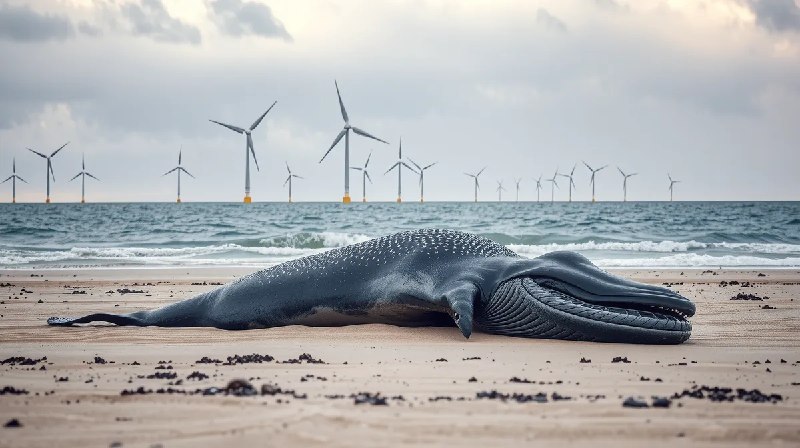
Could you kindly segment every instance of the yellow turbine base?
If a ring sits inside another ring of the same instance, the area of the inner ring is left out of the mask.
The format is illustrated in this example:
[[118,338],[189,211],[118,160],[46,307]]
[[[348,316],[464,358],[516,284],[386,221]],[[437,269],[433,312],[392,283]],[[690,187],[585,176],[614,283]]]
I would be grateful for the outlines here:
[[178,197],[176,203],[181,203],[181,199],[179,198]]
[[293,202],[291,197],[289,197],[288,202],[291,203]]
[[47,198],[46,199],[46,203],[49,204],[51,202],[49,197]]
[[420,201],[420,203],[424,203],[424,200],[421,196]]
[[248,204],[252,202],[252,198],[248,195],[247,194],[244,198],[243,203],[247,203]]
[[399,196],[396,200],[397,203],[402,203],[402,198],[400,197]]
[[365,203],[367,202],[366,198],[362,198],[362,202]]
[[81,201],[82,204],[86,202],[85,201],[83,198]]
[[348,204],[351,203],[351,199],[348,193],[345,193],[345,194],[342,199],[342,203]]

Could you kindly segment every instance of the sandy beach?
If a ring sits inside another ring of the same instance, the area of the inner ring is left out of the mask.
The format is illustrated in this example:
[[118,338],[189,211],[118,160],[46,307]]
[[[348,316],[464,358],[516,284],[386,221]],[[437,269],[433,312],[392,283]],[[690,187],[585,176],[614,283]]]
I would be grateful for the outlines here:
[[[166,446],[391,446],[411,443],[432,446],[582,445],[601,446],[752,446],[757,445],[798,446],[800,435],[800,299],[800,271],[632,270],[614,272],[646,283],[667,284],[697,302],[692,339],[680,346],[646,346],[521,339],[479,334],[465,341],[455,327],[410,329],[378,325],[325,328],[290,327],[236,332],[201,328],[176,329],[103,327],[55,328],[44,325],[47,317],[79,315],[95,311],[126,312],[160,306],[213,288],[251,270],[228,268],[170,269],[0,270],[0,353],[3,394],[0,399],[0,446]],[[763,300],[730,300],[740,293],[753,295]],[[629,396],[648,408],[622,406]],[[733,389],[712,392],[702,386]],[[730,397],[721,402],[709,399],[713,396]],[[21,427],[7,427],[15,419]]]

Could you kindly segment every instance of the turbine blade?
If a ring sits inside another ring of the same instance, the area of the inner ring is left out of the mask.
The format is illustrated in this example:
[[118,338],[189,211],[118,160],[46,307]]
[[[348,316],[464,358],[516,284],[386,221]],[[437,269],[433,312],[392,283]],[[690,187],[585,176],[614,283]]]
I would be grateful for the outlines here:
[[624,178],[627,175],[620,169],[622,168],[617,167],[619,172],[622,174],[620,175],[623,175]]
[[167,175],[179,169],[179,167],[176,167],[172,169],[162,175],[162,177]]
[[275,105],[278,101],[274,101],[272,105],[251,125],[249,129],[251,131],[252,131],[260,124],[263,119],[267,114]]
[[327,156],[331,151],[339,142],[345,135],[347,131],[346,129],[342,129],[335,139],[330,147],[323,156],[320,160],[319,163],[321,163]]
[[425,170],[437,164],[439,162],[435,162],[433,163],[432,163],[428,165],[421,169],[424,170]]
[[360,167],[350,167],[350,169],[355,170],[362,171],[364,170]]
[[100,181],[100,179],[99,179],[93,175],[87,172],[85,174],[90,177],[98,181]]
[[639,173],[631,173],[633,174],[629,174],[628,177],[631,177],[636,175]]
[[476,177],[480,175],[487,167],[486,166],[484,167],[475,175]]
[[338,99],[342,116],[342,117],[345,122],[345,123],[349,123],[349,118],[342,100],[338,86],[338,83],[335,79],[335,85]]
[[292,177],[300,179],[305,179],[304,177],[297,175],[293,174]]
[[421,170],[424,169],[418,164],[410,158],[407,159],[418,169]]
[[283,186],[286,186],[291,178],[291,174],[290,176],[286,176],[288,177],[286,178],[284,183]]
[[178,168],[186,174],[193,178],[195,178],[195,176],[194,176],[190,173],[184,168],[182,167],[180,167]]
[[289,174],[291,175],[292,173],[288,164],[288,162],[284,162],[286,163],[286,168]]
[[41,153],[30,148],[25,148],[32,152],[38,155],[43,158],[47,159],[47,156]]
[[11,176],[10,176],[1,182],[0,183],[4,183],[14,178],[15,176],[13,175]]
[[384,174],[386,174],[390,172],[392,170],[397,167],[402,163],[398,161],[387,170]]
[[606,168],[607,167],[609,166],[607,165],[605,165],[601,167],[596,170],[598,172]]
[[398,162],[399,163],[400,163],[407,168],[413,172],[419,174],[419,172],[415,170],[415,169],[404,162],[402,161]]
[[52,164],[49,158],[48,161],[48,168],[54,182],[55,182],[54,171],[52,167]]
[[257,170],[258,171],[260,171],[255,152],[254,153],[254,148],[252,138],[250,134],[247,134],[247,144],[251,154],[254,160]]
[[371,178],[368,172],[365,171],[366,178],[370,181],[371,185],[373,183]]
[[29,183],[28,182],[24,180],[24,179],[19,176],[16,176],[17,179],[25,183]]
[[70,182],[81,176],[81,175],[85,173],[81,172],[77,174],[74,177],[69,180]]
[[210,121],[217,124],[225,127],[233,131],[241,134],[245,132],[245,130],[241,128],[223,123],[213,120],[208,120]]
[[571,176],[573,175],[576,168],[577,164],[574,164],[573,168],[570,173],[570,177]]
[[367,132],[355,127],[351,127],[351,128],[356,134],[360,135],[379,141],[383,143],[387,144],[389,143],[368,133]]
[[464,174],[470,177],[475,178],[476,176],[472,174],[466,173],[466,172],[462,174]]
[[60,151],[70,143],[71,142],[67,142],[56,150],[50,155],[51,159],[53,157]]
[[589,164],[584,161],[582,161],[585,166],[591,171],[594,171]]
[[370,161],[372,152],[370,152],[364,166],[364,169],[366,169]]

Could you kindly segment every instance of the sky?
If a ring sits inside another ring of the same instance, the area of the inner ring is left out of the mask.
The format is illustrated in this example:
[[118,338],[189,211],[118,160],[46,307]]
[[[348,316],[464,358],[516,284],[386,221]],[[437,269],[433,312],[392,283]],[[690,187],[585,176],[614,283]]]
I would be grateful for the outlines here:
[[[800,3],[794,0],[625,1],[621,0],[486,1],[254,0],[0,0],[0,180],[10,175],[13,157],[19,173],[30,184],[18,184],[18,201],[44,201],[46,162],[25,148],[48,153],[70,142],[52,161],[56,177],[51,198],[57,203],[80,200],[80,180],[72,181],[85,154],[87,170],[102,181],[87,180],[87,201],[175,201],[176,178],[162,174],[177,165],[178,150],[182,148],[183,166],[197,178],[182,179],[183,201],[241,201],[244,190],[245,138],[208,120],[248,127],[276,100],[277,104],[252,134],[260,171],[251,166],[254,201],[286,201],[286,162],[303,178],[294,180],[295,201],[339,201],[343,194],[344,141],[319,163],[343,125],[334,85],[336,79],[352,124],[390,143],[384,144],[351,134],[351,166],[361,166],[372,151],[367,198],[374,201],[393,201],[397,194],[397,174],[383,174],[396,161],[401,137],[404,157],[423,165],[439,162],[425,173],[425,200],[473,200],[472,180],[463,173],[482,169],[480,200],[497,200],[497,181],[505,183],[504,200],[515,200],[515,179],[521,178],[520,200],[536,200],[535,179],[575,170],[574,200],[590,200],[589,171],[582,163],[609,167],[597,174],[597,200],[622,200],[622,177],[617,169],[639,173],[628,181],[628,200],[668,200],[668,172],[677,180],[675,200],[800,200]],[[417,176],[403,172],[405,201],[419,199]],[[355,170],[351,176],[351,197],[361,200],[361,179]],[[568,198],[567,180],[558,177],[557,201]],[[10,201],[11,185],[0,184],[0,201]],[[550,199],[550,185],[545,184],[540,197]]]

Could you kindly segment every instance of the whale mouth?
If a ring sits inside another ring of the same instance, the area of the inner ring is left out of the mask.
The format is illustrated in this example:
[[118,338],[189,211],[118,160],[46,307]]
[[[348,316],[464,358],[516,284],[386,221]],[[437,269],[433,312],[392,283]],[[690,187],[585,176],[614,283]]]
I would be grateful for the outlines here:
[[692,328],[688,318],[695,312],[692,303],[669,290],[639,288],[640,301],[629,290],[627,295],[617,294],[605,296],[583,290],[577,291],[574,285],[551,279],[536,279],[529,277],[516,277],[501,283],[493,293],[490,300],[482,305],[476,314],[476,327],[488,332],[513,336],[606,342],[658,344],[676,344],[684,342],[690,337]]

